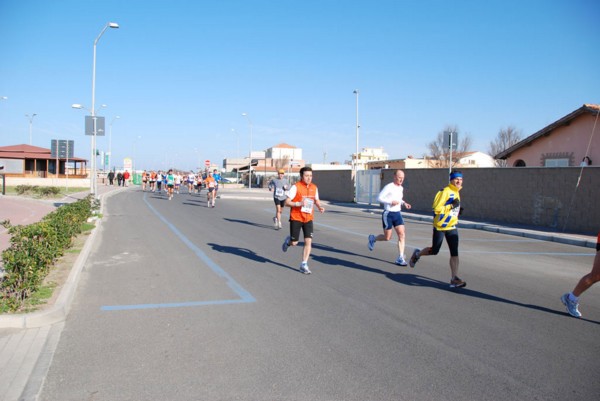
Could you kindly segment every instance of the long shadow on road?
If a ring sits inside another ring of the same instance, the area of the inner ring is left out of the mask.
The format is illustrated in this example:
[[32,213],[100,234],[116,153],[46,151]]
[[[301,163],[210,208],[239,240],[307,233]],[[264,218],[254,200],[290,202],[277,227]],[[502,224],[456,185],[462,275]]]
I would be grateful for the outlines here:
[[[477,298],[495,302],[498,302],[562,316],[568,315],[566,312],[556,310],[537,305],[524,303],[467,288],[457,289],[449,289],[448,283],[411,273],[393,273],[375,268],[365,266],[349,260],[326,256],[312,255],[313,259],[323,264],[335,266],[341,266],[370,272],[380,274],[398,283],[409,286],[416,286],[434,288],[439,290],[450,291],[459,295]],[[588,319],[580,318],[582,320],[596,324],[600,324],[600,322]],[[350,252],[337,250],[337,252],[349,255],[356,255]],[[320,247],[328,250],[328,247]]]
[[208,243],[207,245],[211,246],[213,250],[223,253],[236,255],[259,263],[267,263],[286,268],[297,272],[298,270],[286,265],[279,263],[273,261],[257,254],[253,251],[245,248],[234,247],[230,246],[225,246],[213,243]]

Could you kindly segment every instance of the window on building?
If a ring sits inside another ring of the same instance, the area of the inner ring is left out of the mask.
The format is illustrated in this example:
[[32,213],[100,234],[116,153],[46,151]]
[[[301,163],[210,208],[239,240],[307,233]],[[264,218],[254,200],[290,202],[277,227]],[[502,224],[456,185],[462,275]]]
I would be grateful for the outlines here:
[[547,167],[568,167],[569,165],[569,159],[567,158],[558,158],[554,159],[549,158],[545,159],[544,166]]

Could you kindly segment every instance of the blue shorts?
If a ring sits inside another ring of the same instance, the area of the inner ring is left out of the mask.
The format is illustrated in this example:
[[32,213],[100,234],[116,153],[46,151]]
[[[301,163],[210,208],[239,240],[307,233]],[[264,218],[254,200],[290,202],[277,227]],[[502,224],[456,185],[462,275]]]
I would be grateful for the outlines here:
[[404,224],[403,218],[401,212],[396,212],[384,211],[382,215],[382,222],[384,230],[390,230],[394,227],[401,225],[405,225]]

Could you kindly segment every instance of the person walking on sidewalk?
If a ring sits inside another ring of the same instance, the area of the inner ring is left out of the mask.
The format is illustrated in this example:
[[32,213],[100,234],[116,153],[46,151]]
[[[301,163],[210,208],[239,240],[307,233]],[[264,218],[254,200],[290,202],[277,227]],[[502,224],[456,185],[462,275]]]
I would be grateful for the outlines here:
[[395,263],[400,266],[408,266],[404,256],[405,244],[405,227],[401,211],[403,204],[406,209],[411,209],[411,205],[403,200],[403,183],[405,175],[402,170],[396,170],[394,174],[393,182],[386,185],[379,194],[377,200],[384,205],[384,210],[382,214],[383,234],[376,235],[370,234],[368,238],[368,247],[370,251],[373,251],[376,241],[389,241],[392,236],[392,229],[394,229],[398,238],[398,247],[399,255]]
[[304,167],[300,169],[300,176],[301,180],[291,187],[285,201],[285,205],[290,207],[290,234],[285,239],[282,245],[283,252],[287,252],[289,246],[295,246],[298,244],[301,228],[303,232],[304,241],[303,256],[300,268],[300,271],[305,274],[310,274],[311,272],[308,266],[308,259],[311,252],[313,233],[313,210],[315,206],[322,214],[325,210],[320,203],[317,186],[312,183],[313,173],[311,167]]
[[273,192],[273,197],[275,205],[275,217],[273,217],[274,227],[276,229],[282,229],[281,219],[281,215],[282,209],[285,205],[286,197],[287,199],[286,191],[290,188],[288,180],[285,177],[285,170],[281,169],[278,172],[278,177],[271,180],[268,185],[269,191]]
[[578,309],[579,305],[579,297],[594,284],[600,280],[600,231],[598,234],[596,246],[596,254],[593,263],[591,272],[581,278],[575,287],[572,292],[562,295],[561,300],[570,315],[578,318],[582,316],[582,315]]
[[458,251],[459,241],[458,228],[457,230],[458,217],[461,209],[459,192],[462,188],[463,180],[462,172],[458,171],[452,171],[450,175],[450,181],[448,185],[437,193],[432,206],[434,212],[432,245],[421,250],[415,249],[409,262],[410,267],[414,268],[416,264],[422,256],[437,255],[445,238],[450,251],[450,267],[451,273],[450,288],[457,288],[465,287],[467,283],[458,277],[459,261]]

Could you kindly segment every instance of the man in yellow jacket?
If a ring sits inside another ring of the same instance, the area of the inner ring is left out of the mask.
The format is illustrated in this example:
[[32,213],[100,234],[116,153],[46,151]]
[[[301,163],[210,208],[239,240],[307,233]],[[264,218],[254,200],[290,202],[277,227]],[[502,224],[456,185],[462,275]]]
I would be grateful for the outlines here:
[[445,238],[450,251],[450,265],[451,275],[450,288],[457,288],[465,287],[467,283],[458,277],[459,259],[458,253],[459,237],[457,228],[458,218],[460,211],[460,197],[459,192],[462,188],[463,180],[462,172],[456,170],[451,172],[449,184],[436,194],[432,207],[434,212],[432,245],[421,250],[415,249],[409,262],[410,267],[414,268],[421,256],[433,255],[437,255]]
[[283,252],[287,252],[288,246],[295,246],[298,244],[301,228],[303,232],[304,240],[303,259],[300,267],[300,271],[305,274],[310,274],[311,272],[308,266],[308,259],[310,255],[312,245],[313,229],[313,211],[315,206],[322,214],[325,209],[321,206],[317,186],[312,183],[312,169],[309,167],[302,167],[300,171],[301,180],[291,187],[288,193],[285,205],[291,207],[290,216],[290,234],[286,237],[282,246]]

